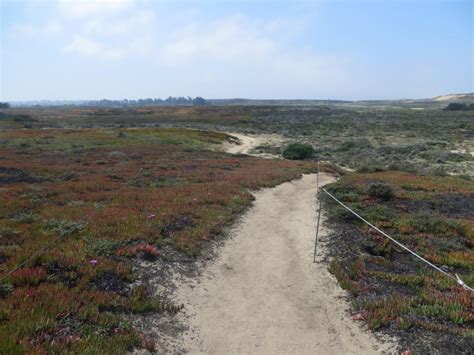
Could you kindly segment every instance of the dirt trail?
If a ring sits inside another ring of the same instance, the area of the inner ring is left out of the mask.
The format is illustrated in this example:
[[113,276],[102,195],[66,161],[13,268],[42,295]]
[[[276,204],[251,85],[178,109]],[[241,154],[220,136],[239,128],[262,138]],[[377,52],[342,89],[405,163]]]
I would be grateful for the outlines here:
[[[189,329],[178,341],[180,347],[192,353],[221,354],[369,354],[395,351],[393,343],[387,341],[383,343],[350,318],[346,311],[349,306],[336,280],[327,270],[327,264],[311,262],[315,231],[315,207],[316,175],[306,175],[301,179],[255,193],[255,202],[231,233],[231,237],[219,248],[217,258],[205,268],[198,279],[181,280],[182,284],[178,286],[176,301],[185,303],[184,316]],[[318,260],[326,253],[325,236],[327,231],[323,229]],[[322,184],[333,181],[332,177],[322,173]]]
[[[198,263],[198,275],[171,271],[175,292],[169,297],[177,304],[184,303],[184,309],[171,319],[159,317],[152,320],[156,327],[154,333],[160,333],[160,353],[227,354],[365,354],[396,353],[394,342],[389,339],[376,339],[373,334],[351,319],[348,313],[349,304],[336,280],[328,271],[326,246],[328,231],[323,228],[318,249],[318,262],[313,264],[316,204],[316,175],[312,174],[276,187],[255,192],[255,203],[238,221],[229,232],[228,236],[213,253],[214,257],[205,258]],[[240,139],[241,145],[230,144],[227,148],[230,153],[246,154],[262,140],[256,136],[251,137],[231,133]],[[334,178],[326,174],[321,174],[321,184],[332,182]],[[158,270],[158,278],[164,270]]]

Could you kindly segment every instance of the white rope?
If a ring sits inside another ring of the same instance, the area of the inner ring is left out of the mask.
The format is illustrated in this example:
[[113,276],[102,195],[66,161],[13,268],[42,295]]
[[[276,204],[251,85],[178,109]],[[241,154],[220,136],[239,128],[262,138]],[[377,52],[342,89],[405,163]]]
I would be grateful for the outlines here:
[[432,263],[427,260],[418,254],[402,244],[390,236],[386,233],[369,222],[347,206],[335,197],[325,189],[321,187],[321,190],[327,194],[339,204],[354,215],[374,229],[383,235],[402,248],[410,253],[430,266],[441,273],[450,278],[456,282],[462,287],[471,291],[474,291],[472,288],[467,285],[461,280],[457,274],[454,276],[448,273]]

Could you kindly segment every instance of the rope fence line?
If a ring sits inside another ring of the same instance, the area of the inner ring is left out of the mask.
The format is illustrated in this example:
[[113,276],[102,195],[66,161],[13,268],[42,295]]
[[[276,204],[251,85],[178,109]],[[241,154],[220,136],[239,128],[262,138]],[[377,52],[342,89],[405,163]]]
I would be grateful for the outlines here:
[[319,163],[318,165],[317,180],[318,188],[317,195],[319,199],[319,205],[317,222],[315,243],[314,254],[313,262],[316,262],[316,257],[317,247],[319,236],[319,231],[321,211],[322,201],[320,190],[325,193],[340,205],[359,219],[384,236],[403,249],[407,251],[411,254],[431,267],[445,276],[451,279],[464,288],[472,292],[474,289],[469,286],[456,274],[453,275],[443,270],[439,267],[427,260],[392,237],[365,219],[347,206],[324,188],[319,186]]
[[[5,280],[15,272],[31,262],[39,256],[43,254],[64,237],[59,234],[56,238],[47,243],[38,251],[29,258],[28,258],[19,264],[0,278],[0,283]],[[117,196],[119,192],[136,180],[138,176],[143,176],[143,168],[140,168],[138,173],[131,178],[128,182],[124,184],[108,197],[105,201],[105,203],[109,203],[111,200]],[[99,208],[100,210],[103,206],[104,200]]]
[[[319,235],[320,220],[321,216],[322,204],[322,200],[319,195],[318,197],[317,197],[319,201],[318,214],[317,220],[316,235],[315,244],[313,258],[313,263],[317,262],[316,261],[317,248]],[[318,196],[319,194],[319,188],[318,190]]]

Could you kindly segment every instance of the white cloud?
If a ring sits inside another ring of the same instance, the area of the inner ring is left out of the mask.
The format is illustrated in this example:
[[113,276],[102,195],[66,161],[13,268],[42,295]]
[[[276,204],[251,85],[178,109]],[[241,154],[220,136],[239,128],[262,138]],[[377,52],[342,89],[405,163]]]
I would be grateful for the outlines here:
[[[97,7],[91,8],[87,6],[87,11],[91,11],[88,17],[72,18],[73,29],[72,34],[69,34],[69,42],[63,49],[65,53],[76,54],[91,57],[95,57],[101,60],[117,60],[127,56],[138,55],[143,55],[148,54],[152,46],[152,30],[155,18],[154,12],[150,10],[137,7],[131,7],[132,1],[120,2],[119,6],[116,1],[112,5],[109,0]],[[114,11],[106,14],[101,11],[108,11],[112,8]],[[77,12],[76,9],[74,13],[82,14],[84,12]]]
[[30,24],[25,24],[21,23],[23,24],[17,24],[13,25],[11,29],[13,33],[20,35],[25,35],[30,36],[34,34],[35,32],[35,28]]
[[43,34],[48,36],[49,35],[55,35],[59,34],[62,30],[62,25],[59,23],[55,21],[50,21],[52,22],[47,23],[42,29]]
[[301,93],[303,89],[313,93],[316,88],[324,88],[328,90],[346,84],[348,61],[323,55],[311,50],[292,45],[290,37],[283,41],[281,33],[291,32],[276,22],[253,22],[247,18],[239,16],[231,16],[212,23],[195,23],[170,35],[167,43],[157,49],[158,60],[173,70],[187,68],[194,79],[198,78],[205,85],[214,86],[217,81],[221,92],[216,92],[214,96],[255,95],[262,92],[272,92],[274,97],[289,97],[288,92]]
[[65,52],[78,54],[90,57],[95,57],[101,59],[117,59],[123,56],[123,52],[117,49],[107,48],[100,43],[91,39],[80,36],[76,36],[69,45],[67,45],[64,49]]
[[38,25],[35,26],[31,24],[23,23],[13,25],[11,29],[14,34],[22,36],[27,36],[34,37],[32,36],[41,37],[47,37],[59,34],[63,27],[56,21],[51,21],[43,25],[38,26]]
[[155,17],[154,12],[147,10],[136,10],[123,16],[117,17],[113,19],[94,18],[85,22],[82,28],[83,32],[89,35],[100,36],[110,36],[127,35],[129,36],[140,30],[147,30],[152,23]]
[[196,23],[176,32],[170,36],[169,42],[160,49],[160,55],[166,63],[180,64],[203,58],[209,58],[213,60],[224,60],[228,61],[237,60],[244,62],[249,60],[253,61],[257,61],[266,57],[275,50],[275,41],[269,36],[265,35],[261,28],[257,28],[249,22],[238,16],[234,16],[206,25]]
[[[294,92],[301,96],[301,92],[315,92],[315,87],[327,91],[340,87],[349,86],[349,63],[340,58],[333,58],[295,44],[295,40],[304,30],[305,22],[301,21],[295,24],[291,19],[277,18],[256,20],[251,16],[235,15],[222,16],[209,21],[193,15],[193,20],[180,27],[180,14],[170,19],[146,2],[138,0],[106,0],[97,2],[81,0],[77,1],[57,0],[56,15],[58,20],[43,25],[40,32],[43,36],[60,33],[58,44],[65,55],[89,58],[91,64],[93,59],[103,62],[123,61],[129,58],[137,59],[168,87],[177,85],[202,95],[208,90],[208,95],[217,97],[246,96],[257,96],[267,91],[274,97],[289,97],[288,92]],[[31,25],[18,26],[18,31],[28,34],[38,32]]]
[[67,16],[78,18],[90,17],[91,16],[109,16],[127,9],[136,1],[134,0],[58,0],[58,6],[61,12]]

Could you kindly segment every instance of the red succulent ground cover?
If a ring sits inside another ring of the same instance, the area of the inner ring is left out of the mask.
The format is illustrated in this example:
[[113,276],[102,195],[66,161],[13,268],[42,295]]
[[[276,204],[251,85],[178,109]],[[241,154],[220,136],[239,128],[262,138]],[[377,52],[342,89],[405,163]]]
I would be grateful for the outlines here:
[[[364,224],[355,219],[328,200],[326,204],[332,227],[336,230],[330,244],[330,250],[336,257],[331,264],[331,270],[341,284],[351,295],[358,320],[366,321],[371,329],[384,331],[398,336],[402,344],[417,353],[430,353],[435,352],[455,354],[470,354],[474,348],[474,300],[472,292],[463,288],[454,281],[428,267]],[[470,179],[455,177],[424,176],[394,171],[386,171],[366,174],[354,174],[343,177],[340,181],[326,188],[362,216],[408,247],[451,274],[457,274],[470,286],[474,286],[474,207],[474,185]],[[393,192],[392,196],[381,198],[370,194],[374,182]]]
[[[278,160],[263,160],[246,156],[234,156],[206,149],[209,145],[226,140],[225,134],[177,129],[101,130],[89,129],[75,130],[9,130],[0,134],[0,353],[49,352],[103,352],[105,348],[112,353],[121,353],[132,347],[152,348],[152,340],[143,338],[120,314],[159,311],[175,312],[178,308],[151,297],[144,288],[130,289],[129,285],[136,277],[132,271],[130,257],[160,257],[160,248],[166,245],[190,256],[198,255],[203,242],[222,232],[223,227],[254,200],[250,190],[271,186],[298,177],[302,173],[315,170],[313,163]],[[36,255],[46,245],[52,242],[51,247]],[[17,271],[9,272],[22,265]]]
[[159,251],[157,247],[153,245],[141,243],[136,245],[121,248],[116,251],[118,252],[116,252],[118,256],[130,256],[128,257],[135,256],[141,253],[145,255],[148,258],[154,258],[159,256]]

